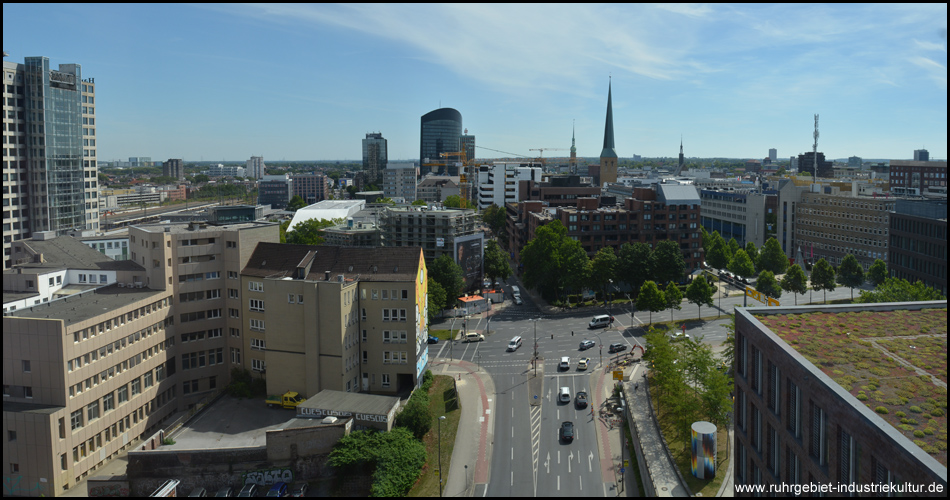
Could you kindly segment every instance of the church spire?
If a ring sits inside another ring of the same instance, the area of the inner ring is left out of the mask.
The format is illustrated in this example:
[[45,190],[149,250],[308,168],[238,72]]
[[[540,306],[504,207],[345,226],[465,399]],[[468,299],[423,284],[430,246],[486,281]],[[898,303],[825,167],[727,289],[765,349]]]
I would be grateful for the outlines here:
[[615,147],[612,110],[612,84],[609,82],[607,107],[605,128],[603,148],[600,157],[603,158],[618,158]]

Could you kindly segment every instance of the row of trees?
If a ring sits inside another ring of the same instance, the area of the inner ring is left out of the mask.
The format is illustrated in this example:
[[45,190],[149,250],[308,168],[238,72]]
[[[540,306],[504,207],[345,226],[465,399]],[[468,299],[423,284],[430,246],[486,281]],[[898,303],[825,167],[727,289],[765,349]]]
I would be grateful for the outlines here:
[[768,239],[760,250],[751,241],[742,249],[735,238],[731,238],[727,243],[717,230],[710,234],[702,228],[702,236],[705,260],[709,266],[719,269],[725,269],[741,277],[750,277],[763,271],[768,271],[775,275],[779,275],[785,273],[788,266],[788,260],[778,241],[774,237]]
[[675,241],[665,240],[658,243],[654,249],[643,243],[624,244],[616,254],[612,247],[604,247],[590,260],[579,241],[567,236],[567,229],[558,219],[537,229],[535,237],[522,250],[520,255],[525,271],[523,277],[526,286],[538,289],[546,299],[559,299],[566,290],[579,291],[586,288],[603,291],[606,295],[611,284],[618,286],[625,284],[635,292],[639,291],[645,282],[668,283],[682,280],[686,266],[679,246]]
[[[639,290],[636,302],[637,309],[643,311],[649,311],[649,321],[652,325],[652,313],[661,311],[665,309],[670,309],[671,321],[673,320],[673,310],[681,310],[681,305],[684,295],[676,283],[670,282],[664,290],[660,289],[654,281],[646,281]],[[701,317],[701,306],[713,306],[712,298],[715,290],[705,279],[699,278],[693,280],[687,288],[685,296],[689,302],[698,306],[698,317]]]

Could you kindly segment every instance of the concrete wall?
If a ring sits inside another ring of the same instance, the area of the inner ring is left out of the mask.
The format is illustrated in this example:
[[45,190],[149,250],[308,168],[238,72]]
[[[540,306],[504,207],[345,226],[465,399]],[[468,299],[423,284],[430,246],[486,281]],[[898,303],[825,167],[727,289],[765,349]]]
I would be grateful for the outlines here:
[[352,430],[353,419],[339,420],[334,424],[321,424],[319,420],[315,419],[312,426],[267,431],[266,435],[268,460],[276,462],[280,461],[295,460],[302,456],[320,455],[329,454],[335,444]]

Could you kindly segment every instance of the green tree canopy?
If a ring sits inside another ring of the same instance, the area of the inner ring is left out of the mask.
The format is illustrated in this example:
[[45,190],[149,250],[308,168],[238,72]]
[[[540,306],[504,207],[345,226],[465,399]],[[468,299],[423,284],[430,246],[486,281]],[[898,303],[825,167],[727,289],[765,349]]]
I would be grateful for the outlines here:
[[646,281],[640,290],[636,303],[638,310],[646,310],[650,312],[649,319],[650,324],[652,324],[652,312],[657,312],[661,311],[667,307],[666,299],[662,291],[661,292],[654,281]]
[[721,270],[727,267],[731,258],[728,246],[718,232],[714,232],[710,238],[709,249],[705,256],[706,262],[712,267]]
[[781,297],[782,289],[780,285],[776,280],[774,275],[771,271],[765,270],[760,273],[756,282],[755,289],[768,297],[777,299]]
[[507,233],[506,226],[506,209],[493,204],[484,209],[481,215],[483,222],[488,226],[492,233],[496,238],[500,238]]
[[694,278],[686,290],[686,297],[689,302],[698,306],[698,317],[701,317],[701,305],[713,306],[713,299],[714,289],[707,281],[703,275],[702,277]]
[[855,257],[851,254],[847,254],[843,259],[837,271],[837,282],[842,285],[850,288],[852,301],[854,300],[853,291],[855,287],[859,287],[864,281],[864,270]]
[[411,203],[412,206],[426,206],[427,204],[426,200],[418,199]]
[[766,270],[770,271],[775,275],[780,275],[786,272],[788,265],[788,260],[779,243],[775,238],[769,238],[763,246],[759,254],[758,263],[759,270]]
[[734,255],[728,266],[728,270],[733,273],[744,278],[747,278],[753,276],[755,272],[754,265],[749,257],[743,249],[738,249]]
[[492,240],[488,240],[485,245],[484,256],[484,263],[485,275],[493,282],[497,279],[506,280],[512,273],[512,271],[506,253],[501,249],[496,241]]
[[789,267],[780,284],[783,291],[795,293],[795,305],[797,305],[797,295],[806,293],[808,289],[807,286],[807,277],[799,264],[795,264]]
[[867,275],[867,278],[870,283],[876,287],[885,281],[888,277],[888,271],[886,263],[880,259],[876,259],[869,268]]
[[301,208],[307,207],[306,203],[300,195],[294,195],[289,202],[287,208],[288,211],[296,211]]
[[749,241],[746,245],[744,249],[752,262],[755,269],[757,270],[759,269],[758,264],[759,251],[758,250],[753,242]]
[[[667,286],[664,292],[664,296],[671,313],[671,321],[673,321],[673,314],[674,310],[681,310],[682,308],[681,304],[683,299],[683,294],[678,285],[671,281]],[[705,280],[705,277],[700,277],[699,280]]]
[[621,246],[619,253],[617,265],[617,275],[620,280],[628,284],[634,293],[638,292],[645,282],[653,276],[654,263],[652,250],[649,246],[641,242],[637,242],[632,244],[626,243]]
[[727,244],[730,257],[730,261],[734,257],[737,251],[741,248],[736,239],[731,237]]
[[899,302],[906,302],[940,300],[947,299],[940,292],[933,288],[926,285],[922,281],[917,281],[912,284],[906,280],[894,277],[890,277],[880,284],[873,291],[859,291],[859,298],[854,301],[858,303]]
[[521,261],[525,269],[523,279],[525,286],[538,289],[547,298],[557,298],[568,287],[578,290],[586,283],[589,259],[579,241],[567,237],[567,230],[558,219],[537,228],[535,237],[521,250]]
[[432,416],[429,406],[429,397],[426,391],[417,388],[412,394],[408,402],[396,416],[394,425],[408,429],[413,434],[415,438],[421,441],[431,428]]
[[356,430],[339,440],[329,455],[328,464],[342,471],[357,471],[366,466],[374,468],[372,476],[371,496],[404,496],[416,481],[426,460],[426,452],[425,445],[414,437],[410,431],[403,427],[394,427],[390,432],[381,432],[373,430]]
[[442,310],[445,309],[447,296],[445,291],[439,283],[432,278],[431,271],[427,281],[427,289],[428,295],[427,299],[428,307],[428,318],[430,323],[441,314]]
[[342,219],[319,219],[315,218],[300,222],[291,230],[285,232],[286,243],[294,244],[313,245],[324,245],[324,230],[329,227],[333,227],[342,223]]
[[835,290],[836,286],[835,271],[829,263],[822,257],[813,267],[811,275],[811,286],[814,291],[824,291],[824,297],[823,302],[826,302],[826,292]]
[[684,276],[685,262],[681,251],[677,242],[670,240],[663,240],[657,244],[653,254],[654,266],[654,276],[657,281],[663,283],[674,282],[678,282],[682,280]]
[[607,301],[607,286],[616,274],[616,269],[618,260],[612,247],[606,246],[599,250],[589,262],[589,286],[593,289],[597,289],[602,291],[604,296],[604,300]]
[[447,197],[443,203],[445,207],[456,208],[470,208],[469,203],[458,195],[452,195]]
[[449,254],[444,254],[436,259],[429,268],[429,274],[443,289],[446,295],[444,308],[453,308],[462,292],[464,284],[464,273],[462,269]]

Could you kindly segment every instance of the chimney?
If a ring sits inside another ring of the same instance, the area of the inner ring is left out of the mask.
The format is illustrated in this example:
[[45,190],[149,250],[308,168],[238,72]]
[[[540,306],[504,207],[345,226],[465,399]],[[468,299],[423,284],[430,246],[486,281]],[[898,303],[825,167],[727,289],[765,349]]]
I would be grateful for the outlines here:
[[330,279],[331,271],[327,270],[329,271],[325,271],[325,279],[326,281],[330,281]]

